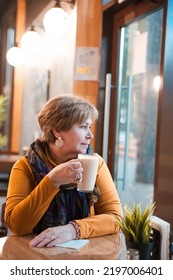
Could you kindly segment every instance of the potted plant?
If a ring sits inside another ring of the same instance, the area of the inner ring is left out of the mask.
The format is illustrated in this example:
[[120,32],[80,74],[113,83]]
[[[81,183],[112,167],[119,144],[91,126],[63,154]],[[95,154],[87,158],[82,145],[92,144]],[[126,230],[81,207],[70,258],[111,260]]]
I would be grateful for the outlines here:
[[3,127],[5,120],[6,115],[5,113],[6,107],[5,109],[6,103],[6,97],[4,95],[0,95],[0,149],[4,147],[5,145],[6,147],[7,141],[7,136],[3,134],[2,129],[3,131]]
[[154,213],[155,207],[155,203],[147,205],[142,210],[142,207],[140,203],[136,203],[131,206],[124,205],[126,206],[123,207],[124,213],[124,217],[120,220],[118,222],[120,226],[120,228],[124,234],[126,241],[127,249],[130,248],[134,248],[138,250],[139,250],[140,259],[148,259],[150,258],[150,254],[152,247],[152,241],[151,236],[152,228],[150,220],[151,217]]

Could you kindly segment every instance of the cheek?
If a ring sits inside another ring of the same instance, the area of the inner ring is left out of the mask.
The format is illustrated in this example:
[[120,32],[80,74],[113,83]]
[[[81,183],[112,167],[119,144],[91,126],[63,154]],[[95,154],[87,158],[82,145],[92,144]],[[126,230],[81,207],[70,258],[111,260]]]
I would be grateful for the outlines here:
[[83,138],[81,134],[80,135],[76,133],[76,134],[69,135],[68,138],[68,142],[70,146],[72,146],[77,145],[80,141],[81,143],[81,141]]
[[72,146],[77,145],[81,142],[82,142],[85,137],[85,133],[82,131],[77,129],[77,130],[74,131],[74,130],[67,133],[63,135],[63,137],[66,143],[68,143],[68,146]]
[[[81,142],[83,138],[82,135],[75,135],[73,139],[74,142],[77,143]],[[72,141],[72,140],[71,139],[71,141]]]

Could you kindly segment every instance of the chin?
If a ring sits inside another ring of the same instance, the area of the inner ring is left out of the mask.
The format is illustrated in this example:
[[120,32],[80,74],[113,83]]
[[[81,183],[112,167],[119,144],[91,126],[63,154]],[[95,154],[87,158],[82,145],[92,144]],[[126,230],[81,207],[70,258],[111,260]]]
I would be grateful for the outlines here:
[[78,152],[78,154],[86,154],[87,150],[87,148],[82,148],[84,149],[80,149]]

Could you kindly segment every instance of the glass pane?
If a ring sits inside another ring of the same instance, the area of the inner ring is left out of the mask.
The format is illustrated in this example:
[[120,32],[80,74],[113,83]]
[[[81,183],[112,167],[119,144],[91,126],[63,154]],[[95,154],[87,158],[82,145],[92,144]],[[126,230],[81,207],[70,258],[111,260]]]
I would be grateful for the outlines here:
[[117,188],[121,199],[123,203],[142,202],[151,202],[153,199],[153,189],[155,158],[156,130],[157,122],[158,98],[159,87],[154,87],[159,80],[160,70],[161,43],[162,37],[162,24],[163,10],[161,9],[150,14],[139,20],[134,21],[125,27],[121,28],[120,57],[119,65],[118,118],[117,142],[116,151],[115,174]]
[[105,5],[113,0],[102,0],[102,4]]
[[[12,89],[13,71],[13,67],[11,66],[6,62],[5,73],[5,82],[3,87],[3,91],[0,97],[0,151],[4,151],[8,150],[9,145],[10,133],[10,126],[11,114],[12,94]],[[14,44],[14,39],[15,35],[14,30],[13,28],[8,28],[7,31],[7,44],[6,51],[11,48]]]

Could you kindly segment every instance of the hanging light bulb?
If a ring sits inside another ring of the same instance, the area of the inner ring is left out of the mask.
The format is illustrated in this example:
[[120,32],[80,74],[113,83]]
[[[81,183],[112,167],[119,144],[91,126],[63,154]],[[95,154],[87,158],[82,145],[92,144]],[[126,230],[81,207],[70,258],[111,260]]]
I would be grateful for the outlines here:
[[17,47],[13,47],[11,48],[7,51],[6,58],[9,64],[15,67],[21,66],[24,65],[26,58],[24,52],[21,48]]
[[54,7],[47,11],[43,19],[43,25],[45,29],[46,32],[51,35],[56,36],[64,35],[69,29],[70,27],[70,18],[69,16],[62,8],[58,7]]
[[37,54],[40,50],[42,46],[42,39],[41,37],[36,31],[32,30],[24,33],[21,39],[21,48],[28,54],[32,55]]
[[159,91],[161,83],[161,78],[159,75],[157,76],[153,79],[153,85],[155,90],[158,91]]

